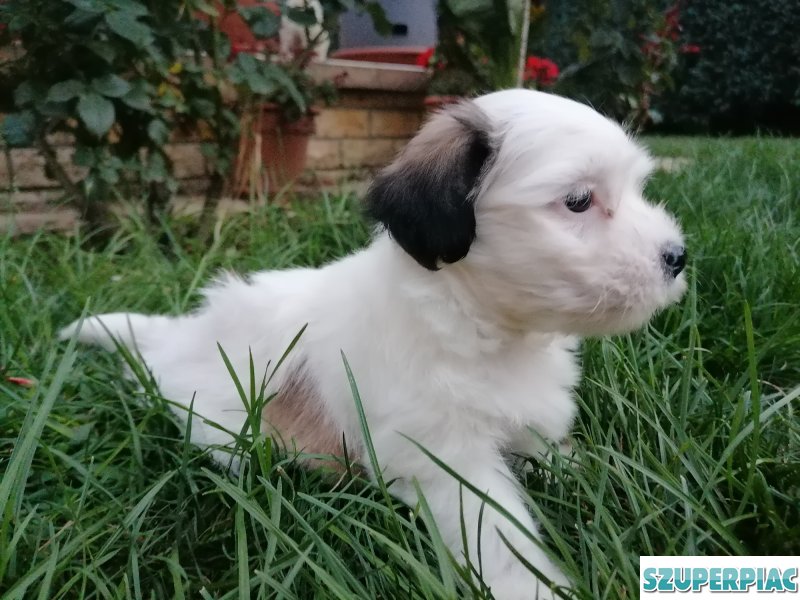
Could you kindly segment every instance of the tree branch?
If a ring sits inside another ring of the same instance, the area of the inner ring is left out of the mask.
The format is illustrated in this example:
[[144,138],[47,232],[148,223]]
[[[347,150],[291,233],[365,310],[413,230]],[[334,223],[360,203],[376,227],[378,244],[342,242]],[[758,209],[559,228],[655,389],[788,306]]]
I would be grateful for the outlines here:
[[77,184],[72,181],[66,171],[58,160],[56,152],[47,139],[48,130],[42,130],[37,137],[37,145],[44,159],[49,171],[53,174],[61,186],[70,202],[78,207],[82,215],[86,213],[88,208],[88,203],[81,192]]

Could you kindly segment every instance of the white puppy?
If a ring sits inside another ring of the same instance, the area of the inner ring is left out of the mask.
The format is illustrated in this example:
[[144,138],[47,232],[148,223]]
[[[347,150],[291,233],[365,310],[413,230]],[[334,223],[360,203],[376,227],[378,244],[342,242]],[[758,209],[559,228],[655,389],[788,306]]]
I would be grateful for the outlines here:
[[[503,459],[505,451],[531,454],[538,450],[531,428],[547,440],[559,441],[568,433],[576,411],[571,392],[580,372],[573,352],[578,336],[622,332],[642,325],[654,312],[679,298],[685,288],[683,239],[674,219],[642,198],[642,185],[653,164],[646,153],[617,125],[577,102],[534,91],[508,90],[465,101],[433,116],[396,160],[378,176],[367,196],[368,212],[385,226],[368,247],[325,268],[262,272],[243,278],[228,275],[205,290],[205,302],[192,314],[174,317],[118,313],[91,318],[82,324],[78,338],[114,349],[109,332],[141,355],[167,398],[193,406],[198,414],[236,433],[244,429],[244,409],[216,345],[220,342],[242,380],[248,381],[250,350],[259,372],[279,357],[305,323],[308,328],[267,391],[278,394],[265,408],[263,426],[308,453],[338,453],[345,437],[350,452],[366,462],[359,421],[340,352],[345,353],[357,381],[380,467],[394,494],[410,504],[416,501],[414,479],[421,487],[446,542],[458,558],[464,555],[459,510],[459,485],[411,442],[412,438],[503,507],[534,536],[539,536],[518,484]],[[489,505],[483,507],[481,539],[477,527],[483,502],[464,489],[463,506],[469,557],[482,556],[483,576],[497,599],[551,598],[553,593],[515,558],[501,536],[556,585],[568,586],[567,580],[530,537]],[[194,420],[191,441],[201,445],[229,444],[230,435]],[[74,336],[81,323],[65,328],[63,337]]]

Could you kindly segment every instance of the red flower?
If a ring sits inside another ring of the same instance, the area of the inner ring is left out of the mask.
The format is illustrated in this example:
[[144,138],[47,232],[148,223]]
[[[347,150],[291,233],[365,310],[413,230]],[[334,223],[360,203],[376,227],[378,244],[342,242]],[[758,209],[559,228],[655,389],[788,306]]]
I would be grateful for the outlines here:
[[644,54],[649,57],[654,55],[658,53],[659,47],[659,43],[652,41],[647,41],[642,45],[641,49]]
[[417,56],[416,61],[416,65],[423,67],[428,67],[435,53],[435,49],[432,47],[426,50],[422,53]]
[[231,59],[235,58],[238,54],[243,53],[254,53],[254,48],[252,44],[239,42],[231,42],[230,57]]
[[559,70],[556,64],[552,61],[548,59],[535,56],[529,56],[526,61],[525,69],[523,78],[525,82],[530,82],[539,84],[543,86],[550,86],[554,84],[559,75]]
[[418,66],[429,68],[433,68],[438,71],[444,70],[447,65],[446,61],[441,56],[436,55],[435,48],[429,48],[417,56],[415,63]]

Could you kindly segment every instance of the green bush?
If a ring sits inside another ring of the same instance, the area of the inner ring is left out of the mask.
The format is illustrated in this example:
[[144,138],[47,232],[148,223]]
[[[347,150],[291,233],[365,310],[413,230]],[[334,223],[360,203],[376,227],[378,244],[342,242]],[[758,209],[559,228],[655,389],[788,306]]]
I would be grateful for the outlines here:
[[[43,155],[49,172],[59,181],[67,197],[94,229],[107,224],[107,200],[146,197],[149,216],[156,216],[177,187],[164,146],[175,130],[202,131],[207,139],[203,149],[211,169],[211,181],[199,229],[207,232],[235,155],[241,112],[256,101],[278,103],[286,115],[303,115],[320,90],[301,70],[311,53],[301,53],[289,62],[256,59],[242,52],[232,59],[229,39],[218,30],[219,11],[237,11],[236,0],[212,2],[205,0],[4,0],[0,10],[0,48],[15,44],[21,51],[0,64],[0,86],[14,93],[0,98],[0,112],[10,113],[3,121],[0,134],[8,146],[36,145]],[[290,7],[283,1],[274,3],[278,13],[260,5],[237,9],[258,37],[266,40],[278,34],[282,15],[304,26],[317,21],[309,8]],[[75,164],[88,170],[82,181],[72,181],[47,139],[54,132],[68,132],[76,138]],[[363,0],[324,0],[327,26],[342,9],[358,6],[375,12],[374,2]]]
[[534,11],[529,46],[529,53],[554,60],[562,72],[554,91],[591,104],[602,113],[642,126],[660,119],[661,115],[653,108],[653,100],[671,86],[671,74],[677,63],[678,40],[676,26],[669,18],[668,3],[656,0],[577,0],[573,2],[546,3],[545,10]]
[[[162,148],[179,121],[194,123],[201,119],[209,121],[213,131],[234,132],[223,137],[235,136],[237,118],[224,108],[219,86],[208,85],[203,76],[201,51],[209,49],[210,62],[219,65],[228,54],[225,38],[208,27],[203,31],[193,15],[206,4],[193,0],[8,0],[2,7],[0,19],[8,24],[5,42],[13,38],[22,47],[22,55],[4,68],[6,80],[13,88],[13,106],[2,106],[3,111],[12,111],[2,124],[2,136],[10,146],[35,145],[43,153],[49,172],[59,180],[69,201],[77,206],[94,227],[105,223],[107,201],[116,197],[130,197],[131,188],[139,184],[147,188],[150,208],[163,203],[175,189],[170,162]],[[70,133],[76,138],[75,164],[88,170],[82,182],[72,181],[50,147],[47,136],[57,131]],[[219,169],[225,169],[224,159],[219,158]]]
[[685,37],[699,47],[699,53],[685,62],[679,73],[677,89],[663,105],[671,127],[740,133],[762,128],[800,133],[800,9],[796,0],[758,0],[752,1],[707,0],[686,4],[682,17]]
[[[523,36],[525,3],[521,0],[438,0],[438,36],[437,55],[445,61],[446,68],[441,72],[434,71],[431,91],[440,94],[456,93],[461,94],[482,93],[517,85],[520,52]],[[446,86],[453,86],[456,91],[448,91]],[[460,91],[458,85],[464,86]]]

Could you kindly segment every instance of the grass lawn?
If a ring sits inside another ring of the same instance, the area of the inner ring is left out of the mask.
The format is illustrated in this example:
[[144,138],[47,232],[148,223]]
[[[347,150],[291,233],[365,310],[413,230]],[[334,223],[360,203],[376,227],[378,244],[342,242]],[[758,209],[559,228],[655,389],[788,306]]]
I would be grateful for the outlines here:
[[[183,311],[193,306],[199,286],[220,267],[248,270],[324,263],[365,243],[369,234],[353,200],[331,198],[287,212],[273,209],[227,222],[213,248],[200,248],[166,232],[161,248],[133,223],[102,254],[83,250],[79,240],[48,234],[22,239],[0,239],[0,361],[5,375],[35,378],[33,389],[0,380],[0,598],[454,598],[458,573],[427,534],[425,515],[391,501],[381,490],[356,478],[331,479],[320,472],[298,469],[295,457],[261,451],[261,461],[240,478],[227,476],[186,442],[160,398],[123,380],[118,360],[100,351],[56,343],[54,333],[84,310]],[[534,465],[526,481],[551,549],[577,584],[578,598],[638,598],[638,556],[645,554],[800,554],[800,181],[800,142],[774,139],[723,140],[660,138],[646,140],[657,155],[689,157],[691,164],[678,173],[657,173],[649,185],[649,196],[662,200],[678,215],[688,236],[690,291],[681,303],[657,317],[646,330],[628,336],[588,341],[584,347],[585,379],[578,392],[581,411],[573,433],[574,456]]]

